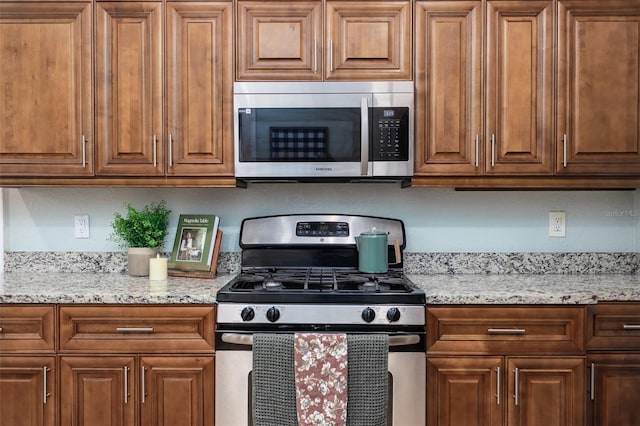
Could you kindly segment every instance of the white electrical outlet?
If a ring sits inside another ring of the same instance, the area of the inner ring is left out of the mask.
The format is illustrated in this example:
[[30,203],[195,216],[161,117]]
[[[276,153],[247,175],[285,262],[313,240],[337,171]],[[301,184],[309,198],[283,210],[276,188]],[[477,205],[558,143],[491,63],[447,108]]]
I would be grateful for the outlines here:
[[555,212],[551,211],[553,212],[549,212],[549,237],[566,237],[566,212]]
[[84,239],[90,237],[89,226],[89,216],[86,214],[77,214],[74,216],[75,230],[75,238],[80,238]]

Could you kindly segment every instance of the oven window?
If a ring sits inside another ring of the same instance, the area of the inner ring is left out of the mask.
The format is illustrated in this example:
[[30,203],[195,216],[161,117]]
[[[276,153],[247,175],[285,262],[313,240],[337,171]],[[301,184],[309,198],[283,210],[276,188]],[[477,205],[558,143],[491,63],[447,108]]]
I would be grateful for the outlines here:
[[[388,371],[388,385],[387,414],[387,426],[392,426],[393,418],[393,375]],[[247,379],[248,395],[247,414],[248,422],[248,426],[253,426],[253,402],[252,397],[253,393],[252,388],[252,372],[249,372]]]
[[238,110],[239,134],[239,158],[241,162],[290,162],[294,161],[343,162],[360,162],[360,108],[253,108]]

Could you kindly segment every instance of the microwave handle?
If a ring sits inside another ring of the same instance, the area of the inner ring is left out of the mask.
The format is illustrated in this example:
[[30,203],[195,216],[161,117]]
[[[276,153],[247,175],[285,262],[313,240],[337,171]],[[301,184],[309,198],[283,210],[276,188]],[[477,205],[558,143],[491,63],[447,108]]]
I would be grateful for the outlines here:
[[361,106],[360,104],[361,114],[361,176],[368,176],[369,150],[369,136],[368,103],[368,98],[364,96],[361,100]]

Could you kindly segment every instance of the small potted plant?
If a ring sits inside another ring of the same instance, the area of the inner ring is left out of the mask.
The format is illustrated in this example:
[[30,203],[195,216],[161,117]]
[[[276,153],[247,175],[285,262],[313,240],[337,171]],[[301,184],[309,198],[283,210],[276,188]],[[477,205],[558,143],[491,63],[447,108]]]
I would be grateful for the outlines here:
[[168,210],[164,201],[159,201],[146,206],[141,210],[137,210],[129,203],[125,204],[127,211],[126,217],[116,211],[112,224],[113,232],[109,238],[128,250],[128,271],[131,276],[145,276],[149,274],[149,258],[155,257],[159,248],[163,245],[168,232],[168,222],[170,210]]

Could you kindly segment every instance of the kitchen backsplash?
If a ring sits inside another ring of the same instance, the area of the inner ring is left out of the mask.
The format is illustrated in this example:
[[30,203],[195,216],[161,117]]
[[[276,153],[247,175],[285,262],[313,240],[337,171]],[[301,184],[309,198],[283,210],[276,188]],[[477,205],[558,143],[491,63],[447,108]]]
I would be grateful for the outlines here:
[[[411,274],[608,274],[612,273],[629,274],[640,274],[640,253],[479,253],[412,253],[406,252],[404,262],[405,272]],[[127,266],[127,255],[123,252],[31,252],[17,251],[4,253],[5,272],[62,272],[125,273]],[[220,254],[217,269],[219,274],[239,272],[240,266],[240,252],[224,252]]]

